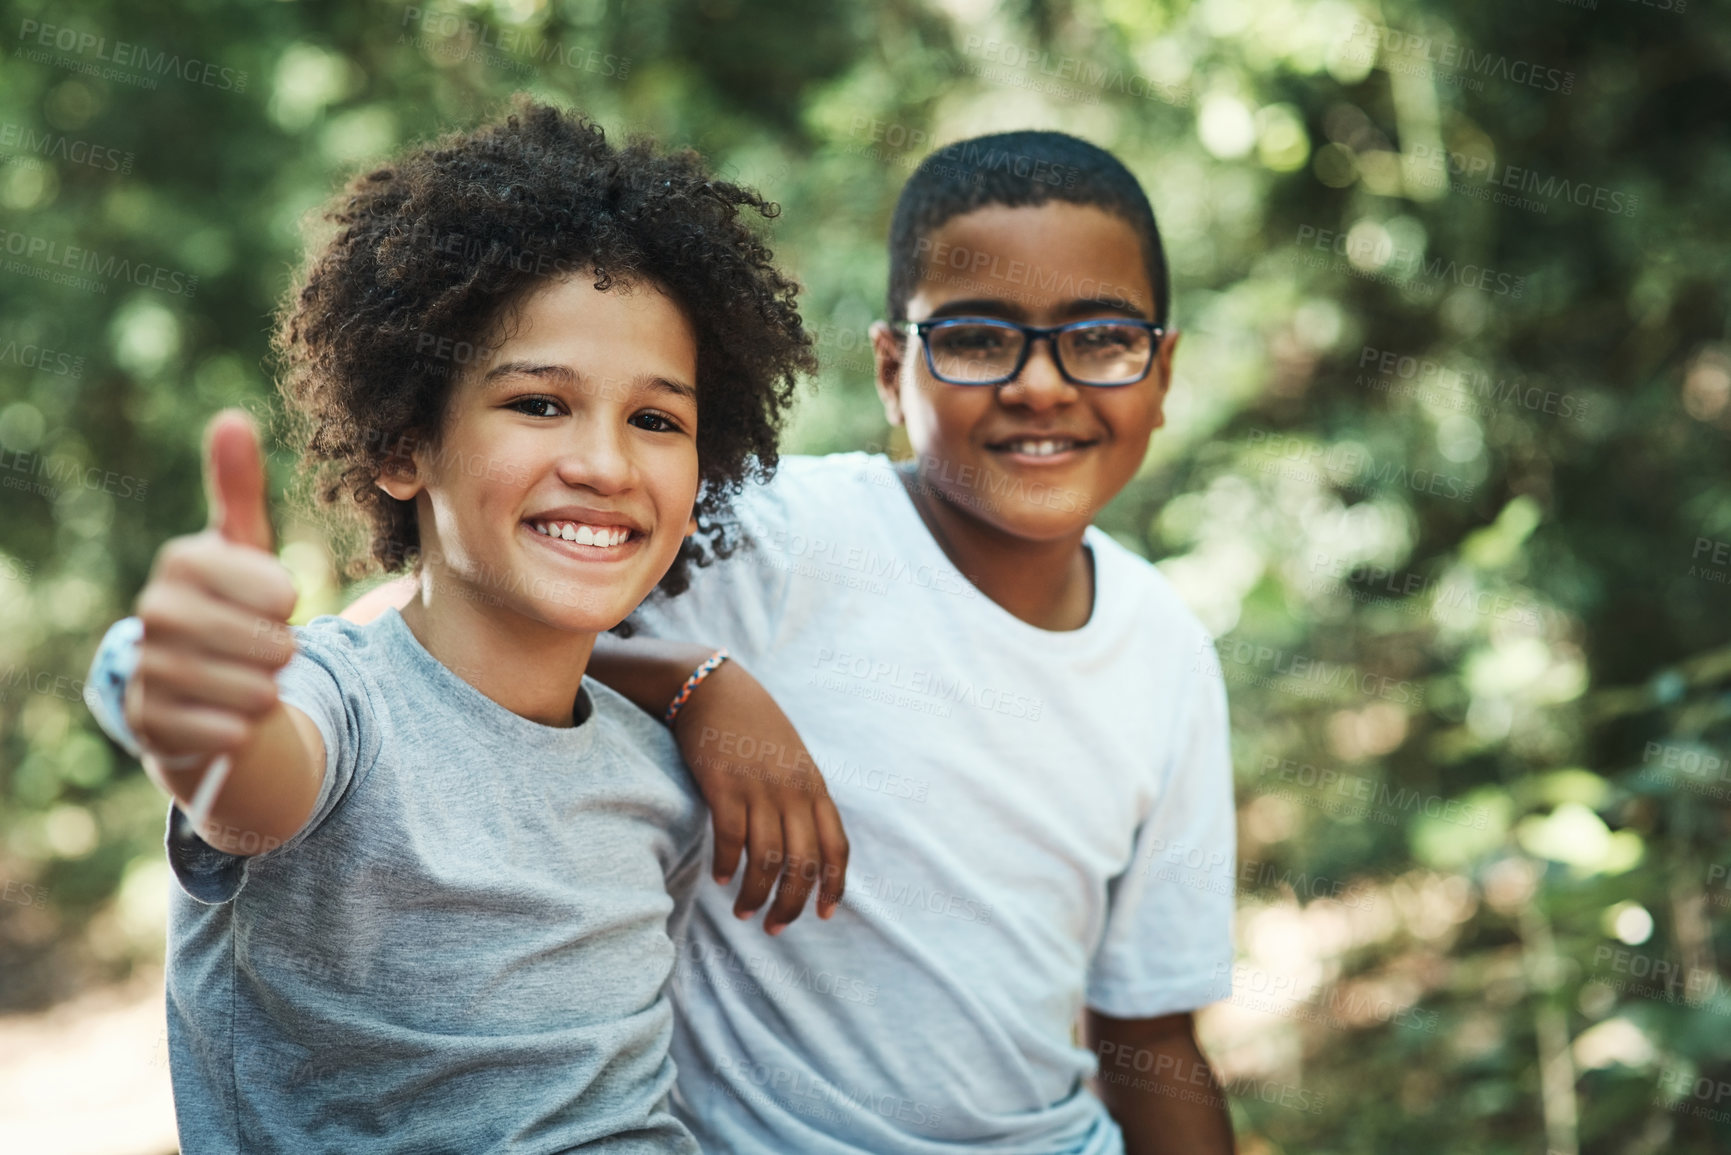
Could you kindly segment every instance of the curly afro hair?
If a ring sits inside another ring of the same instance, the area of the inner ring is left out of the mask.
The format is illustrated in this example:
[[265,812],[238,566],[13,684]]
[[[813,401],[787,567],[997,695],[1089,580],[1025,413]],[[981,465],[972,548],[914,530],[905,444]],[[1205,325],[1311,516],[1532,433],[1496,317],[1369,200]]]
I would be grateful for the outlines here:
[[371,542],[349,572],[394,571],[419,562],[415,504],[392,499],[374,484],[390,459],[416,444],[436,444],[450,389],[518,302],[553,277],[592,275],[599,291],[645,281],[670,294],[691,321],[697,338],[699,492],[695,511],[700,530],[685,542],[659,588],[671,596],[688,586],[688,568],[733,551],[732,501],[746,479],[767,479],[777,464],[777,435],[800,376],[816,368],[812,345],[796,309],[797,285],[774,267],[770,251],[749,226],[752,217],[773,218],[779,209],[752,190],[714,178],[693,150],[660,155],[650,140],[634,137],[617,149],[591,120],[519,97],[505,118],[412,149],[388,165],[354,178],[323,213],[339,231],[310,261],[283,307],[275,339],[293,434],[319,503],[355,515]]

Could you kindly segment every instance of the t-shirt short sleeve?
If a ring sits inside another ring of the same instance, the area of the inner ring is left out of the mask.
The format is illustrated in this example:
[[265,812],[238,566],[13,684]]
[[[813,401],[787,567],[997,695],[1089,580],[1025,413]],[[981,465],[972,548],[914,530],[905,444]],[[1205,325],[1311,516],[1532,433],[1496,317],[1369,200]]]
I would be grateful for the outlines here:
[[784,618],[792,574],[807,543],[791,529],[788,487],[797,483],[797,475],[805,459],[783,458],[777,475],[769,484],[747,483],[732,504],[737,527],[733,552],[725,559],[689,568],[689,589],[672,597],[654,591],[632,615],[631,622],[650,636],[679,638],[705,644],[728,645],[741,660],[749,661],[753,654],[771,646]]
[[297,653],[276,676],[280,701],[306,714],[319,729],[325,749],[324,775],[312,814],[300,831],[281,845],[261,848],[257,854],[233,855],[212,847],[192,830],[179,806],[171,804],[166,842],[170,867],[183,890],[196,901],[216,905],[232,901],[244,887],[249,863],[291,853],[323,824],[353,789],[359,772],[377,757],[379,740],[366,681],[341,651],[346,637],[340,631],[314,632],[296,629]]
[[1226,693],[1217,663],[1203,662],[1190,682],[1189,703],[1178,715],[1180,729],[1154,805],[1138,829],[1132,865],[1109,884],[1107,922],[1088,975],[1087,1002],[1092,1009],[1117,1018],[1145,1018],[1194,1010],[1229,996],[1233,958],[1232,926],[1235,866],[1235,818]]

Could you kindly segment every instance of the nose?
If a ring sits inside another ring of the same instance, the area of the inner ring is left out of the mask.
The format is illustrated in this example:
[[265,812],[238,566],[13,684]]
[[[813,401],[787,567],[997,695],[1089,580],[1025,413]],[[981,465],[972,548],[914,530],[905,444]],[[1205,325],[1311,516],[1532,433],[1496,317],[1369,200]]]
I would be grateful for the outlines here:
[[557,465],[557,474],[562,482],[574,488],[587,489],[602,495],[617,493],[632,486],[636,470],[627,445],[627,431],[619,424],[599,418],[572,423],[572,435],[561,449]]
[[1024,407],[1037,411],[1053,408],[1073,400],[1077,394],[1076,388],[1067,381],[1059,370],[1054,356],[1051,337],[1036,338],[1020,373],[1013,379],[998,388],[998,398],[1003,405]]

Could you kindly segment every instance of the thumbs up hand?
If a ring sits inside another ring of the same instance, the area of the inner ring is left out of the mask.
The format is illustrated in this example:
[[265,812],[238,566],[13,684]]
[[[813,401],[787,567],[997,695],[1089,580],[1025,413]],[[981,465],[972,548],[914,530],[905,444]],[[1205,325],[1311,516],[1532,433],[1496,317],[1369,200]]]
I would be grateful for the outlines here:
[[160,549],[136,609],[144,627],[138,664],[126,690],[126,720],[143,746],[160,760],[163,769],[187,772],[245,745],[279,700],[273,675],[295,652],[287,623],[297,599],[290,575],[272,553],[273,537],[266,500],[267,482],[257,434],[244,412],[229,409],[214,417],[207,433],[205,479],[210,509],[209,529],[170,541]]

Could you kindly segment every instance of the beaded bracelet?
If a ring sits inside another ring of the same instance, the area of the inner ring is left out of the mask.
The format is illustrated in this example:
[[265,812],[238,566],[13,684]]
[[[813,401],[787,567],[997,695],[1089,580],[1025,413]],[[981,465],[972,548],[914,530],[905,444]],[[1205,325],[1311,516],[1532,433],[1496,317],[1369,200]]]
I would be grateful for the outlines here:
[[691,696],[697,686],[729,657],[727,649],[723,648],[718,650],[695,670],[685,682],[666,710],[663,720],[665,724],[671,724],[682,707]]

